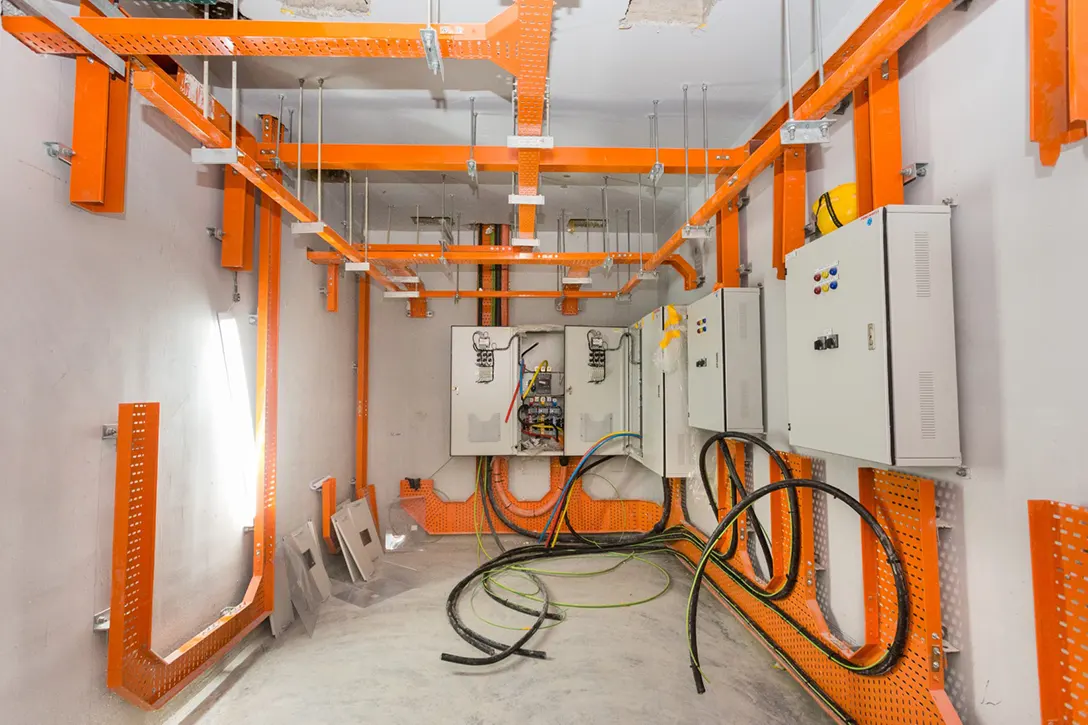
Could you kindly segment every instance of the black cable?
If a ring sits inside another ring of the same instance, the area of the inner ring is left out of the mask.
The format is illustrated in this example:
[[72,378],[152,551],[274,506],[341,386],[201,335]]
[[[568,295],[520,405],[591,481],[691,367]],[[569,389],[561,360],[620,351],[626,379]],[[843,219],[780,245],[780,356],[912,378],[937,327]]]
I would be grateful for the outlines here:
[[[860,667],[819,639],[805,637],[835,663],[859,674],[874,676],[887,673],[895,666],[904,651],[908,632],[909,600],[906,577],[890,536],[871,513],[858,501],[848,494],[827,483],[808,479],[787,479],[763,486],[746,496],[726,514],[708,538],[695,571],[687,614],[689,656],[697,691],[701,693],[705,692],[705,685],[699,667],[697,635],[697,616],[699,595],[708,564],[713,557],[715,547],[726,531],[736,524],[742,514],[761,498],[781,489],[794,492],[801,487],[820,491],[844,502],[854,510],[870,528],[884,551],[896,587],[897,617],[895,634],[884,655],[874,663]],[[801,625],[775,605],[768,605],[774,607],[777,613],[799,631],[805,631]]]
[[[799,575],[800,563],[801,522],[799,501],[795,490],[790,489],[787,493],[790,516],[790,559],[785,568],[785,578],[782,588],[770,593],[755,583],[745,580],[751,593],[762,600],[779,600],[789,596],[796,584]],[[699,471],[703,485],[717,518],[717,506],[711,493],[706,463],[706,454],[716,442],[728,440],[738,440],[753,444],[764,450],[779,469],[783,479],[793,479],[793,473],[788,464],[772,446],[759,437],[746,433],[730,431],[714,434],[704,443],[699,455]],[[747,513],[753,518],[756,535],[768,563],[768,580],[774,577],[774,562],[770,546],[762,527],[753,511]],[[734,496],[745,489],[730,452],[726,446],[723,451],[734,489]],[[734,555],[739,536],[735,531],[726,559]]]

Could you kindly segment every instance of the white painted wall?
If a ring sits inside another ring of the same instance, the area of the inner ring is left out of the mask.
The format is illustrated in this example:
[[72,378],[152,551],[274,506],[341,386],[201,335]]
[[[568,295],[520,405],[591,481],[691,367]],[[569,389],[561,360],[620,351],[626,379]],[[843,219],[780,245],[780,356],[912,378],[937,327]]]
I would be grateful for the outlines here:
[[[1084,344],[1069,311],[1080,308],[1080,271],[1087,264],[1081,211],[1088,175],[1084,143],[1067,149],[1055,169],[1041,168],[1028,131],[1026,3],[1012,0],[975,0],[968,12],[945,12],[900,55],[904,162],[930,161],[929,176],[907,188],[907,203],[932,204],[954,197],[953,242],[962,444],[970,479],[958,478],[950,468],[916,471],[939,480],[940,515],[954,524],[941,545],[943,616],[950,640],[964,651],[951,657],[947,687],[966,724],[1021,725],[1039,721],[1038,694],[1026,500],[1046,498],[1086,505],[1088,489],[1075,471],[1086,428],[1081,420],[1088,392],[1075,361],[1084,355]],[[751,283],[764,285],[769,439],[779,447],[787,446],[788,401],[785,396],[784,286],[771,269],[772,189],[770,172],[751,185],[752,202],[742,217],[743,236],[754,267]],[[834,504],[829,514],[831,608],[843,630],[858,637],[862,626],[856,516]],[[810,155],[808,180],[810,203],[825,189],[855,178],[850,114],[835,126],[832,145]],[[859,461],[826,455],[827,480],[855,494]],[[767,481],[767,462],[757,458],[756,481]],[[678,301],[684,297],[671,288],[667,296]]]
[[[212,621],[223,607],[239,602],[250,574],[252,502],[233,445],[226,372],[216,313],[229,310],[238,321],[251,397],[254,383],[255,329],[247,320],[255,310],[256,274],[239,274],[240,301],[232,305],[232,274],[219,266],[219,250],[204,228],[221,225],[221,173],[190,163],[192,140],[163,115],[134,96],[131,110],[127,210],[122,217],[99,217],[68,205],[68,168],[45,155],[41,142],[71,139],[74,64],[68,59],[33,55],[9,35],[0,33],[0,79],[8,109],[0,139],[0,219],[0,266],[6,271],[0,289],[0,472],[0,621],[0,696],[9,722],[145,722],[162,719],[131,707],[105,689],[106,638],[91,632],[92,614],[109,606],[115,455],[115,444],[101,440],[101,424],[116,421],[119,402],[160,401],[161,417],[153,645],[164,654]],[[325,277],[285,235],[281,345],[279,530],[302,524],[318,503],[307,482],[328,472],[348,480],[352,465],[354,290],[345,286],[339,315],[327,315],[317,291]]]

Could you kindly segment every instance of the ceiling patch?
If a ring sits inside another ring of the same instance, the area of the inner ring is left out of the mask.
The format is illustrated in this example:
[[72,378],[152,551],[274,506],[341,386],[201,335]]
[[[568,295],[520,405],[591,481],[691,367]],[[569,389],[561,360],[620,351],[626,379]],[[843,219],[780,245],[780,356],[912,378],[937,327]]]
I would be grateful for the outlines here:
[[620,28],[629,28],[636,24],[657,24],[686,25],[696,27],[703,25],[711,9],[718,0],[630,0],[627,12],[621,23]]
[[324,18],[349,15],[369,15],[371,0],[282,0],[282,10],[284,14],[307,18]]

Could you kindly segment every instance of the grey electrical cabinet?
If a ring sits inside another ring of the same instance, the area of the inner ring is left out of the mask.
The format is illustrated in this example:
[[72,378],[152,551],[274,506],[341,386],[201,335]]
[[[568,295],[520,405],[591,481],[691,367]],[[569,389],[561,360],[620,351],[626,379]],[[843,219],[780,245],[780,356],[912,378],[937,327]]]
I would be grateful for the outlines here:
[[518,378],[519,341],[515,329],[507,327],[456,327],[451,328],[451,375],[450,454],[454,456],[509,455],[514,452],[517,429],[505,418]]
[[[567,326],[564,331],[565,337],[566,397],[565,408],[564,453],[570,456],[582,456],[603,436],[627,428],[627,417],[629,361],[632,351],[631,336],[626,328]],[[596,452],[601,455],[623,455],[625,439],[617,439],[607,443]]]
[[790,444],[884,464],[903,466],[953,466],[961,463],[958,411],[951,257],[950,210],[944,206],[891,206],[877,210],[789,254],[786,263],[787,361]]
[[688,416],[686,349],[682,340],[687,309],[679,306],[667,306],[656,309],[630,328],[633,341],[637,342],[637,360],[631,364],[628,396],[629,404],[628,429],[641,435],[641,439],[633,440],[628,444],[628,454],[659,475],[669,477],[687,477],[693,473],[696,453]]
[[764,431],[763,404],[760,290],[755,288],[720,289],[691,304],[688,309],[687,363],[688,383],[687,389],[688,421],[692,427],[717,432],[736,431],[755,433]]

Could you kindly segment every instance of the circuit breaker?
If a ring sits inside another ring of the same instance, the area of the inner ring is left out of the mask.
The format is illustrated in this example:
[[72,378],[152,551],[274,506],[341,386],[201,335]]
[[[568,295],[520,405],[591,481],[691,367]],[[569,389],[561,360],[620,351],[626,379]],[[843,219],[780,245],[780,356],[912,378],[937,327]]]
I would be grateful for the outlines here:
[[628,414],[628,429],[641,434],[641,439],[629,442],[628,453],[652,471],[666,477],[686,477],[692,474],[695,464],[692,432],[688,422],[687,371],[684,337],[687,308],[669,305],[655,310],[629,329],[638,352],[628,382],[628,398],[630,406]]
[[756,433],[764,431],[762,384],[760,290],[755,288],[720,289],[688,306],[688,384],[687,388],[689,424],[693,427],[717,432],[736,431]]
[[515,449],[516,429],[505,416],[518,381],[519,339],[514,328],[506,327],[456,327],[451,328],[451,424],[450,455],[510,455]]
[[[631,335],[626,328],[567,326],[565,330],[566,402],[566,424],[564,440],[564,452],[571,456],[583,456],[602,436],[627,428],[627,384],[630,359],[633,352]],[[625,439],[617,439],[607,443],[597,451],[602,455],[623,455]]]
[[787,360],[790,444],[889,465],[910,466],[953,466],[961,463],[958,411],[951,258],[950,209],[944,206],[890,206],[875,211],[791,253],[786,262]]

